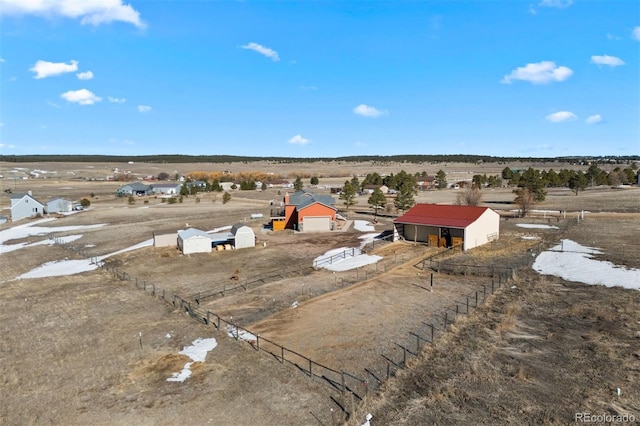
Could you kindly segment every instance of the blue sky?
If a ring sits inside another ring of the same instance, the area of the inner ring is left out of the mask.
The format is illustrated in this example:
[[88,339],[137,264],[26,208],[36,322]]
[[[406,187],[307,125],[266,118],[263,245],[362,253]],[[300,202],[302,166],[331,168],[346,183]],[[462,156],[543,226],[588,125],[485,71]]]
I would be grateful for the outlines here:
[[88,154],[133,155],[160,154],[332,157],[353,155],[474,154],[501,156],[632,155],[640,154],[640,4],[636,0],[434,1],[226,1],[16,0],[0,0],[0,154]]

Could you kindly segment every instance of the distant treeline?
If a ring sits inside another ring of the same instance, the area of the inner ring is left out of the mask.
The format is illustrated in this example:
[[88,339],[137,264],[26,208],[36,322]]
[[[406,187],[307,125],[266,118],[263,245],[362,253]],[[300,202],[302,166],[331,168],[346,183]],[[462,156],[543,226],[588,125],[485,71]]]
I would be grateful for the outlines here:
[[640,161],[640,155],[630,156],[607,156],[591,157],[585,156],[551,157],[501,157],[457,154],[453,155],[407,155],[375,156],[369,155],[361,156],[297,158],[293,157],[260,157],[221,155],[152,155],[130,156],[100,155],[0,155],[0,161],[20,163],[37,162],[90,162],[103,163],[107,162],[126,163],[130,161],[148,163],[229,163],[267,161],[275,163],[343,162],[359,163],[364,162],[391,163],[443,163],[452,162],[473,163],[540,162],[557,162],[583,164],[594,162],[601,163],[626,164],[632,161]]

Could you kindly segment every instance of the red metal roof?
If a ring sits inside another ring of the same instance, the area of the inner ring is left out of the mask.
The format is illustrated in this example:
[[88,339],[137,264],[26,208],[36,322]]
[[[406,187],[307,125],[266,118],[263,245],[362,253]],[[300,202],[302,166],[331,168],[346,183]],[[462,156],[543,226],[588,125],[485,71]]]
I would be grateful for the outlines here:
[[394,223],[425,225],[458,228],[465,228],[479,218],[485,211],[490,209],[487,207],[479,207],[451,205],[423,204],[416,204],[403,215],[394,220]]

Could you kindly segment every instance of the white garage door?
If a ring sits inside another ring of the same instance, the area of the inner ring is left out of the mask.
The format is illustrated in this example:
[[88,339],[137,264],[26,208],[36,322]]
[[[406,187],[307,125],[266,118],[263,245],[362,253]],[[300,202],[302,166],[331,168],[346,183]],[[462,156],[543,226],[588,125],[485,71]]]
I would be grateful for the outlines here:
[[331,231],[331,217],[310,217],[306,216],[308,217],[304,217],[303,227],[303,231],[306,232]]

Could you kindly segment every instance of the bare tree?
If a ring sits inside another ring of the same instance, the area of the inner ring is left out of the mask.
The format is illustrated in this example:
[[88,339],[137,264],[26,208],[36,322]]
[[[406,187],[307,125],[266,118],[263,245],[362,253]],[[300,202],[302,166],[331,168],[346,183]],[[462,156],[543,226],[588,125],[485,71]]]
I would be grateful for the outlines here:
[[517,204],[520,217],[525,217],[532,208],[535,202],[535,198],[533,193],[526,188],[520,188],[514,191],[516,194],[515,203]]
[[476,187],[471,188],[467,187],[464,191],[457,194],[456,201],[456,205],[477,206],[481,205],[482,199],[482,194],[480,190]]

